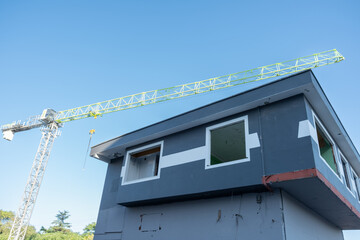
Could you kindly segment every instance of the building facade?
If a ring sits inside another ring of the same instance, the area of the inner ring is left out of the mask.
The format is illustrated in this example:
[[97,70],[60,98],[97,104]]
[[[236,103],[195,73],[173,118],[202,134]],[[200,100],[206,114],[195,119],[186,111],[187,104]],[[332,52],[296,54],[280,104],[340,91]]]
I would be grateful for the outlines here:
[[312,72],[306,71],[233,96],[110,140],[92,147],[91,156],[108,163],[108,168],[96,228],[95,239],[229,239],[343,239],[342,229],[360,229],[360,156]]

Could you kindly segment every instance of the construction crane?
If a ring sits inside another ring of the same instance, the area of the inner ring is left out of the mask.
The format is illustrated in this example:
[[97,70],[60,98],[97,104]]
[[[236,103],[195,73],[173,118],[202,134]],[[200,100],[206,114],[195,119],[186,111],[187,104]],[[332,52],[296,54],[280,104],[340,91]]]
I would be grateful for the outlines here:
[[52,109],[46,109],[39,115],[30,118],[26,121],[18,121],[1,126],[4,139],[11,141],[15,133],[28,130],[35,128],[40,128],[42,133],[42,137],[37,151],[34,160],[21,202],[20,206],[16,214],[8,240],[23,240],[25,236],[44,174],[46,167],[55,138],[60,135],[59,127],[63,127],[64,123],[85,118],[92,117],[96,118],[105,114],[161,102],[193,95],[208,92],[239,85],[294,73],[339,62],[345,59],[336,49],[331,50],[283,62],[260,67],[236,73],[185,84],[167,88],[144,92],[97,103],[58,112]]

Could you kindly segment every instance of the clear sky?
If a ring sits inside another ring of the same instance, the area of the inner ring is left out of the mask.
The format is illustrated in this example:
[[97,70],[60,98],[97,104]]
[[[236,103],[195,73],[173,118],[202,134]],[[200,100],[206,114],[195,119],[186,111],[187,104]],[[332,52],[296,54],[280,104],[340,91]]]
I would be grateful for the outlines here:
[[[81,1],[13,1],[1,0],[0,8],[0,125],[40,114],[44,108],[52,108],[58,111],[139,92],[156,89],[214,77],[336,48],[347,58],[343,62],[313,70],[355,145],[359,150],[360,142],[359,120],[360,82],[358,73],[360,62],[360,1],[226,1]],[[48,227],[59,210],[69,210],[71,215],[70,220],[75,231],[81,231],[86,224],[96,221],[107,165],[89,157],[84,172],[82,168],[89,138],[89,129],[96,128],[92,145],[244,90],[244,86],[217,92],[106,115],[98,119],[86,119],[65,124],[61,136],[56,140],[31,221],[38,229],[42,226]],[[41,135],[39,129],[17,134],[12,142],[0,140],[0,209],[15,211],[18,207]],[[345,232],[346,240],[360,239],[360,231]]]

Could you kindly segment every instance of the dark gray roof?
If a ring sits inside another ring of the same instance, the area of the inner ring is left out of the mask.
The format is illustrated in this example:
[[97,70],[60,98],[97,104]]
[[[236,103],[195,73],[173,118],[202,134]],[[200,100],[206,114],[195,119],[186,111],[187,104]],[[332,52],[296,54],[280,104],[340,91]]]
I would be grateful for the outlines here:
[[124,155],[126,148],[181,131],[218,119],[274,102],[282,100],[300,94],[304,94],[320,119],[326,120],[324,123],[327,129],[353,166],[357,172],[360,172],[360,158],[359,154],[317,80],[312,71],[308,70],[272,82],[232,96],[187,112],[137,130],[120,136],[91,147],[91,156],[106,162],[110,162],[113,158]]

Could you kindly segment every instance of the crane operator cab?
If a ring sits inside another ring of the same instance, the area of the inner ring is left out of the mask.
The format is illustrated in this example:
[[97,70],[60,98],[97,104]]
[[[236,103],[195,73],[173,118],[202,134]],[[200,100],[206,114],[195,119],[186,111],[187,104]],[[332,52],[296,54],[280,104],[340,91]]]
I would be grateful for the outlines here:
[[52,109],[44,109],[40,117],[40,121],[44,123],[48,123],[53,122],[56,116],[56,111]]

